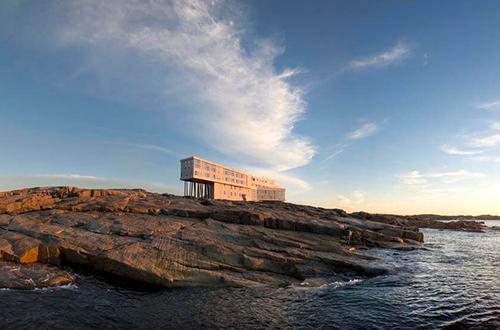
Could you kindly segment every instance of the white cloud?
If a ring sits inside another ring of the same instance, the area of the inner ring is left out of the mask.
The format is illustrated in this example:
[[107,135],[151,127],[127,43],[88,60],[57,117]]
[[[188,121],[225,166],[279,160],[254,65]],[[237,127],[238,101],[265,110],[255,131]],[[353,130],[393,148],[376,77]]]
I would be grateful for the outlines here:
[[494,101],[496,102],[492,102],[480,104],[475,108],[481,109],[485,109],[492,110],[500,109],[500,101]]
[[432,179],[436,179],[442,182],[447,184],[456,183],[456,182],[470,179],[481,179],[486,177],[486,175],[482,173],[473,172],[469,172],[465,170],[457,170],[459,171],[447,172],[441,172],[435,173],[423,174],[418,171],[412,171],[399,177],[402,184],[409,186],[417,187],[421,188],[424,187],[428,187]]
[[156,101],[176,105],[174,109],[159,105],[155,107],[167,112],[166,118],[177,121],[181,118],[186,131],[204,143],[233,158],[251,164],[261,164],[280,171],[307,165],[317,150],[308,137],[298,135],[293,131],[307,109],[303,97],[304,91],[292,80],[301,70],[291,68],[276,72],[274,60],[284,52],[284,47],[274,40],[257,37],[252,28],[246,7],[233,0],[173,0],[169,1],[113,0],[68,0],[61,4],[54,0],[50,10],[30,10],[29,22],[21,12],[11,24],[25,35],[43,42],[28,42],[33,46],[42,44],[54,51],[69,49],[78,51],[79,56],[72,60],[82,59],[81,68],[75,68],[76,76],[64,83],[72,84],[82,76],[82,80],[96,82],[89,89],[98,91],[105,80],[115,95],[143,94]]
[[339,194],[336,201],[335,206],[338,207],[342,207],[348,209],[352,209],[353,207],[353,200],[355,204],[360,204],[364,202],[366,194],[362,192],[358,191],[353,191],[351,195],[352,195],[353,199],[346,197],[345,195]]
[[401,176],[400,178],[402,183],[406,185],[422,185],[428,182],[420,172],[415,170]]
[[349,206],[351,204],[351,200],[348,198],[342,195],[339,195],[337,198],[337,204],[342,207]]
[[240,7],[230,1],[194,1],[175,0],[167,2],[144,2],[136,0],[117,1],[70,1],[69,23],[60,29],[59,41],[64,44],[91,47],[99,57],[102,48],[109,44],[126,53],[136,53],[141,61],[157,66],[159,71],[168,71],[169,80],[167,84],[158,86],[159,92],[172,88],[172,76],[175,75],[175,88],[181,88],[185,95],[185,101],[198,109],[192,123],[197,136],[217,150],[233,157],[244,157],[251,161],[263,162],[277,170],[284,170],[309,164],[315,152],[315,148],[307,137],[295,135],[292,131],[306,109],[302,90],[289,81],[299,72],[293,68],[280,73],[275,71],[273,60],[285,50],[273,41],[255,38],[245,25],[235,23],[247,19]]
[[[454,155],[459,155],[470,156],[489,153],[494,149],[494,147],[500,146],[500,134],[495,131],[500,131],[500,122],[492,121],[489,125],[489,130],[485,130],[470,134],[459,136],[462,140],[463,145],[469,148],[475,148],[475,150],[460,149],[449,145],[445,145],[441,146],[441,150],[446,153]],[[496,160],[496,158],[491,156],[486,156],[484,157],[474,157],[469,159],[480,160]]]
[[490,124],[490,128],[494,130],[500,130],[500,122],[491,122]]
[[384,67],[388,66],[392,64],[398,63],[409,55],[411,51],[411,47],[407,44],[399,41],[396,46],[382,53],[378,54],[362,59],[354,60],[349,63],[349,68],[356,70],[360,70],[370,68],[377,68]]
[[439,178],[442,182],[447,183],[452,183],[468,179],[479,178],[483,178],[487,176],[483,173],[469,172],[465,170],[459,170],[454,172],[433,173],[428,175],[429,178]]
[[357,204],[358,204],[362,203],[365,199],[365,193],[358,191],[354,191],[352,194]]
[[32,175],[22,175],[0,176],[0,191],[6,191],[38,186],[74,186],[82,188],[104,189],[117,188],[141,188],[153,192],[158,192],[162,193],[166,192],[170,193],[181,194],[180,187],[167,185],[162,183],[154,182],[135,181],[103,178],[89,175],[69,174],[34,174]]
[[475,155],[480,154],[484,152],[483,150],[461,150],[451,146],[447,145],[443,145],[441,148],[442,151],[448,154],[455,155]]
[[348,138],[354,140],[361,139],[375,134],[380,128],[381,127],[377,124],[373,123],[365,123],[359,128],[348,135]]
[[492,135],[479,137],[472,137],[468,143],[471,147],[494,147],[500,145],[500,134],[496,134]]

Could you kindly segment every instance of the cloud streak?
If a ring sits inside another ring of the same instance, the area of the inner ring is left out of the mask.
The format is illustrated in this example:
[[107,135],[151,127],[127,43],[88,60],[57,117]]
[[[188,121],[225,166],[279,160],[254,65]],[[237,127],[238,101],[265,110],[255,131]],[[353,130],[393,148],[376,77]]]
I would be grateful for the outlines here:
[[469,172],[465,170],[459,170],[454,172],[432,173],[427,176],[431,178],[436,178],[440,179],[443,183],[453,183],[464,180],[468,179],[481,178],[485,178],[486,176],[485,174],[481,173],[473,172]]
[[475,155],[480,154],[484,152],[483,150],[464,150],[458,149],[452,146],[448,145],[443,145],[441,148],[442,151],[448,154],[455,155]]
[[401,183],[408,186],[421,187],[427,186],[429,179],[437,179],[443,183],[448,184],[470,179],[481,179],[486,177],[486,175],[482,173],[474,172],[469,172],[465,170],[459,170],[451,172],[439,172],[435,173],[423,174],[416,170],[400,176]]
[[320,162],[321,163],[327,162],[328,161],[334,158],[340,154],[344,151],[344,149],[340,149],[342,150],[339,150],[330,155]]
[[399,41],[396,46],[390,49],[379,54],[364,58],[354,60],[349,63],[349,68],[353,70],[362,70],[372,68],[380,68],[389,66],[400,62],[404,59],[408,57],[411,51],[411,47],[407,44]]
[[500,134],[493,134],[495,135],[491,135],[479,137],[475,137],[471,139],[468,143],[471,147],[494,147],[500,145]]
[[124,143],[122,144],[131,147],[143,149],[156,151],[180,158],[184,158],[188,156],[185,155],[177,152],[161,146],[152,145],[144,144]]
[[500,101],[493,101],[495,102],[483,103],[476,106],[477,109],[496,110],[499,110],[500,108]]
[[380,130],[380,126],[378,124],[372,123],[366,123],[348,135],[348,139],[353,140],[357,140],[362,139],[366,137],[371,136],[375,134]]

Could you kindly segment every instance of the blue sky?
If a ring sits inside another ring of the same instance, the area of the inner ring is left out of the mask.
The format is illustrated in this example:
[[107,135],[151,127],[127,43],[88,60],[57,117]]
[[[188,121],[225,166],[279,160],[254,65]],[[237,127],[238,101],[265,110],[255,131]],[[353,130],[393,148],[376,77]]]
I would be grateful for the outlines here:
[[182,185],[179,179],[179,158],[195,155],[257,174],[273,177],[287,189],[287,199],[293,202],[371,212],[469,214],[500,213],[500,60],[500,3],[496,1],[193,1],[75,1],[25,1],[5,0],[0,3],[0,190],[46,185],[72,185],[84,187],[143,187],[152,191],[181,193]]

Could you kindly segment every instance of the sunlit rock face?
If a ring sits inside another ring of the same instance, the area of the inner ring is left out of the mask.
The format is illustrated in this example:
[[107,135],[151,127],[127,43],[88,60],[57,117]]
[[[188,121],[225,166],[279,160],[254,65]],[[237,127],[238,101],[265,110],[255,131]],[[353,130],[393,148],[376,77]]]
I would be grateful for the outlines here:
[[93,269],[138,281],[165,287],[221,285],[230,286],[281,285],[299,284],[311,278],[343,278],[353,276],[374,276],[388,271],[379,266],[377,259],[358,252],[373,247],[412,249],[423,241],[423,235],[416,227],[408,226],[406,222],[391,224],[352,218],[342,211],[283,203],[230,202],[221,200],[207,201],[164,194],[155,194],[140,190],[88,190],[69,187],[50,187],[29,189],[0,193],[0,259],[21,265],[40,263],[55,265],[85,265]]

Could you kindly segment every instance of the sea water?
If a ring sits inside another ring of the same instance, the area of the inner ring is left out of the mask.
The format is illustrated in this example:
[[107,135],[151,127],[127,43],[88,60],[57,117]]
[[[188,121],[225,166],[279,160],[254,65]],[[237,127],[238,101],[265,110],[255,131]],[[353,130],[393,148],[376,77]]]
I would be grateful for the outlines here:
[[81,274],[76,284],[68,287],[28,291],[0,290],[0,329],[222,329],[472,329],[500,329],[500,231],[488,230],[484,233],[423,229],[426,241],[421,249],[405,252],[375,248],[367,253],[384,258],[383,264],[393,270],[389,274],[372,278],[354,278],[345,282],[336,282],[318,287],[198,288],[163,290],[130,286]]

